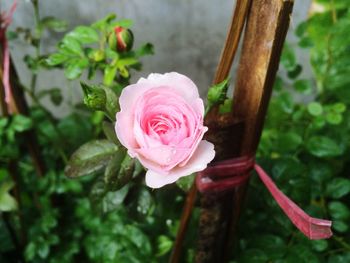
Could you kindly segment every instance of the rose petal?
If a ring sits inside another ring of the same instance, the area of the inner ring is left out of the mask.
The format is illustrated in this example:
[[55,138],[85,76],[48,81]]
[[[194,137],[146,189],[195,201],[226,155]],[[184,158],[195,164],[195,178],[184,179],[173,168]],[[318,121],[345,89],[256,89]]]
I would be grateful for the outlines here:
[[199,98],[198,88],[193,82],[193,81],[184,75],[180,74],[176,72],[172,72],[163,74],[154,73],[150,74],[147,79],[141,78],[136,84],[147,84],[155,86],[165,86],[170,87],[182,97],[188,101],[188,102],[192,102],[194,99]]
[[213,160],[215,156],[214,145],[208,141],[202,140],[198,146],[192,157],[188,162],[186,166],[180,167],[176,167],[169,171],[168,175],[164,175],[153,171],[149,169],[146,174],[146,184],[150,187],[155,188],[159,188],[167,184],[173,183],[180,178],[184,176],[192,174],[192,173],[204,170],[207,166],[207,164]]

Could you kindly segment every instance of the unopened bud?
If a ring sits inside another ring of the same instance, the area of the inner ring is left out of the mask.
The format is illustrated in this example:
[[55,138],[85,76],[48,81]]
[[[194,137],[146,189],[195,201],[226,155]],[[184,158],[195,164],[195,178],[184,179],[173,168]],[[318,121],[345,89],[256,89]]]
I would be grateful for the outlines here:
[[106,95],[105,90],[97,86],[91,86],[85,83],[81,82],[81,86],[83,90],[84,94],[84,104],[89,108],[95,110],[105,111],[106,99]]
[[129,29],[124,28],[120,26],[116,26],[114,29],[114,33],[113,31],[109,36],[108,40],[109,46],[112,50],[115,50],[119,52],[123,52],[131,50],[131,49],[133,45],[133,41],[134,39],[132,31]]

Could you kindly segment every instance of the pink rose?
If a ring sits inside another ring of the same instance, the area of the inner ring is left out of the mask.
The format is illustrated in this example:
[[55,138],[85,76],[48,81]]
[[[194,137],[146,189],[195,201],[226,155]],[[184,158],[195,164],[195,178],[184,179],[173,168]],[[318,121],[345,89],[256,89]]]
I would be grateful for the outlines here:
[[119,100],[121,111],[116,114],[116,133],[120,141],[128,150],[128,154],[132,157],[136,157],[148,170],[146,174],[146,184],[153,188],[158,188],[176,181],[181,177],[203,170],[214,157],[215,153],[213,144],[202,139],[204,134],[209,129],[203,125],[204,106],[202,99],[200,99],[196,85],[187,77],[175,72],[163,74],[150,74],[147,79],[142,78],[135,84],[130,85],[124,88]]

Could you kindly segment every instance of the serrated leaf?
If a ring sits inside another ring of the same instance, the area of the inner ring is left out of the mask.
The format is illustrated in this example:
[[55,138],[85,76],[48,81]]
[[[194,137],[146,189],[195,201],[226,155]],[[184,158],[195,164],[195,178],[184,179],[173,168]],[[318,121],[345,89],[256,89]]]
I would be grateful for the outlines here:
[[107,140],[95,140],[87,143],[81,146],[71,157],[65,169],[66,176],[73,178],[81,176],[86,175],[99,171],[106,166],[113,156],[117,153],[119,148],[113,143]]
[[99,36],[97,32],[92,28],[87,26],[78,26],[72,31],[67,35],[71,37],[72,37],[81,43],[86,44],[97,42],[98,42],[99,38]]

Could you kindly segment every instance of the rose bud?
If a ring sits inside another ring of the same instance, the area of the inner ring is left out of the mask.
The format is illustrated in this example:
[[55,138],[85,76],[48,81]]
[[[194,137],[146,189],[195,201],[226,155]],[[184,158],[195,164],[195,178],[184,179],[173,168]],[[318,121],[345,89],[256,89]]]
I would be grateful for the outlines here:
[[158,188],[176,181],[180,178],[205,169],[208,163],[213,160],[215,153],[213,144],[203,139],[203,135],[209,129],[203,125],[204,109],[203,102],[199,95],[196,85],[187,77],[175,72],[163,74],[150,74],[147,79],[142,78],[135,84],[130,85],[124,88],[119,99],[121,111],[116,114],[116,134],[122,145],[126,147],[130,156],[138,159],[143,166],[148,169],[146,176],[146,184],[153,188]]
[[85,83],[82,82],[80,83],[84,93],[84,104],[89,108],[95,110],[103,111],[105,110],[106,100],[106,93],[103,89],[96,86],[91,86]]
[[112,50],[120,52],[130,51],[133,45],[133,41],[134,39],[132,31],[129,29],[124,28],[120,26],[116,26],[114,29],[114,33],[113,31],[109,36],[108,40],[109,46]]

